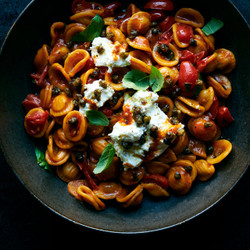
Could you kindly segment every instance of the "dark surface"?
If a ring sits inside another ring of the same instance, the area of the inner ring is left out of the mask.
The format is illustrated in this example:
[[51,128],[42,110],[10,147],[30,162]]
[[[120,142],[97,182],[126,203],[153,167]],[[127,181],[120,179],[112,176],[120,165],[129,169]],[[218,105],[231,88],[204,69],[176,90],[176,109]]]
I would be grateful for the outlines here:
[[[248,179],[250,175],[248,171],[230,193],[221,201],[211,209],[195,219],[175,228],[169,230],[151,234],[135,236],[125,236],[112,235],[89,230],[73,224],[59,217],[40,204],[37,200],[33,198],[18,180],[12,172],[11,168],[6,164],[1,153],[0,160],[0,223],[1,227],[0,242],[0,249],[50,249],[80,243],[83,247],[88,241],[92,242],[94,246],[113,245],[119,244],[117,247],[124,245],[124,247],[134,247],[135,243],[144,244],[148,242],[155,242],[160,243],[166,247],[170,247],[174,246],[178,248],[186,246],[203,248],[208,249],[248,249],[250,245],[249,238],[249,188]],[[29,1],[0,1],[1,13],[1,42],[14,20],[27,3]],[[235,1],[242,9],[249,19],[249,8],[246,8],[246,1]],[[119,240],[116,244],[115,240]]]

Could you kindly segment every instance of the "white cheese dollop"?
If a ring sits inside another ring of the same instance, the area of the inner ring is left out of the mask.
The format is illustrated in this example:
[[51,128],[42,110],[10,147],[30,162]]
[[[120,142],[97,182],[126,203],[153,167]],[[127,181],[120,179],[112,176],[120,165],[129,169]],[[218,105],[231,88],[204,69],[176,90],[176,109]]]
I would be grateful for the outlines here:
[[[86,111],[91,109],[91,104],[96,106],[98,108],[102,107],[105,103],[107,100],[111,99],[115,92],[111,87],[107,85],[106,88],[102,87],[100,84],[101,81],[104,81],[102,80],[97,80],[92,83],[88,84],[85,85],[84,90],[84,95],[85,105],[84,107],[80,106],[79,111],[85,115],[86,115]],[[98,98],[96,98],[95,91],[98,90],[100,94]]]
[[[155,158],[156,157],[163,153],[168,147],[168,145],[164,143],[164,139],[167,133],[173,125],[169,121],[168,117],[158,106],[156,102],[159,96],[153,92],[140,90],[135,93],[132,97],[126,99],[123,107],[129,108],[131,113],[135,107],[140,107],[140,113],[146,116],[151,116],[149,123],[145,123],[138,125],[133,118],[130,124],[125,124],[122,120],[118,121],[113,127],[113,131],[109,134],[114,143],[115,151],[117,155],[122,161],[125,168],[131,168],[139,166],[143,162],[143,158],[150,149],[154,143],[154,150],[153,154]],[[155,141],[150,135],[150,130],[153,126],[157,126],[158,132],[162,137],[156,139],[157,143],[155,148]],[[127,149],[123,147],[124,142],[131,142],[134,144]],[[141,146],[140,140],[143,135],[145,141]],[[178,130],[184,127],[182,124],[178,124]]]
[[114,43],[110,40],[104,37],[98,37],[93,40],[92,45],[90,48],[91,52],[91,56],[93,57],[94,62],[96,66],[104,66],[108,67],[108,72],[110,73],[112,72],[112,68],[117,67],[125,67],[130,65],[131,56],[129,55],[125,58],[120,54],[126,52],[125,48],[117,41]]

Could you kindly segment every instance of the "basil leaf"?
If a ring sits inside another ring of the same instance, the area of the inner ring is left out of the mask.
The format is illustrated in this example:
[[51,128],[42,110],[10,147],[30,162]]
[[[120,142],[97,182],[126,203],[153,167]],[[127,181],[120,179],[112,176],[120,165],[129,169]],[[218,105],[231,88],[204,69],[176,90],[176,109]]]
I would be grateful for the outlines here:
[[113,160],[115,153],[114,147],[113,144],[109,143],[104,149],[100,158],[97,164],[97,165],[93,171],[94,174],[98,174],[102,172],[109,167]]
[[104,22],[103,20],[100,16],[96,14],[96,15],[92,20],[91,22],[84,31],[77,33],[73,36],[70,40],[74,42],[82,42],[93,41],[94,39],[95,38],[100,36],[104,26]]
[[135,90],[145,90],[150,86],[149,79],[149,75],[141,71],[137,70],[131,70],[124,76],[122,81],[125,88],[131,88]]
[[44,155],[40,150],[36,148],[35,151],[35,153],[38,165],[44,169],[45,170],[51,173],[53,173],[52,168],[51,170],[50,166],[46,160]]
[[109,121],[105,114],[100,111],[94,110],[88,110],[90,111],[86,111],[86,115],[90,123],[90,124],[100,126],[107,126],[109,125]]
[[207,36],[213,34],[217,31],[223,27],[224,23],[220,20],[216,19],[217,18],[212,17],[210,21],[202,28],[202,30]]
[[151,67],[151,71],[150,75],[149,82],[151,86],[153,91],[156,92],[160,91],[162,88],[164,83],[164,79],[162,74],[161,73],[156,67],[152,66]]

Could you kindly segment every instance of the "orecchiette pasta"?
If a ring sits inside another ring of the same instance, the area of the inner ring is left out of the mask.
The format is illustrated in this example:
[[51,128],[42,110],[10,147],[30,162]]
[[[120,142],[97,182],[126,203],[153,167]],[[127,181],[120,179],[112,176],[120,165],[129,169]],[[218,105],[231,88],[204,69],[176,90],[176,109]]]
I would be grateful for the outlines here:
[[[157,5],[158,0],[152,0],[143,7],[130,4],[126,9],[120,2],[104,5],[100,3],[74,0],[72,4],[72,13],[68,23],[60,22],[53,23],[50,28],[51,41],[49,45],[45,44],[37,51],[34,60],[35,72],[31,74],[33,81],[40,89],[39,95],[29,94],[23,102],[25,113],[24,126],[28,135],[37,138],[45,137],[47,144],[47,149],[45,153],[45,159],[51,168],[61,180],[67,183],[69,193],[75,198],[90,205],[98,211],[106,208],[105,200],[113,200],[125,208],[141,204],[145,194],[157,197],[168,198],[172,193],[183,195],[189,192],[194,182],[208,180],[215,172],[214,164],[220,163],[232,151],[232,145],[229,140],[221,139],[222,127],[227,126],[234,120],[223,99],[227,99],[231,95],[233,83],[224,75],[235,69],[236,61],[234,53],[224,48],[215,48],[216,35],[206,33],[204,18],[200,12],[192,8],[182,8],[176,11],[174,15],[158,6],[156,10],[152,6]],[[169,4],[174,8],[172,1],[168,0]]]

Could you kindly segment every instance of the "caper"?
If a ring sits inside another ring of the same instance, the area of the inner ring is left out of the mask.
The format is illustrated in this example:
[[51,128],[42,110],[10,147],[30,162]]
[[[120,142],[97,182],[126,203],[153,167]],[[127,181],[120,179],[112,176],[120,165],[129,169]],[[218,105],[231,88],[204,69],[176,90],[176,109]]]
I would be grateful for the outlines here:
[[112,82],[117,83],[118,83],[119,77],[119,75],[117,74],[112,74]]
[[127,52],[123,52],[119,53],[119,56],[123,59],[125,60],[129,55],[129,53]]
[[122,140],[121,145],[126,149],[128,149],[132,147],[133,146],[133,142],[123,141]]
[[76,152],[74,153],[76,161],[81,162],[83,162],[84,158],[84,155],[80,152]]
[[186,172],[190,173],[192,170],[192,166],[186,166],[185,169]]
[[193,38],[191,38],[190,41],[190,45],[194,47],[198,46],[197,45],[197,41]]
[[95,78],[98,77],[98,76],[100,72],[99,68],[95,67],[91,75],[91,77]]
[[153,125],[150,130],[150,136],[155,139],[158,137],[158,127],[154,125]]
[[105,89],[107,88],[107,82],[106,84],[105,80],[100,80],[99,83],[100,86]]
[[137,35],[138,37],[138,33],[139,34],[137,30],[131,30],[130,35],[129,33],[129,38],[132,39],[134,39]]
[[149,116],[145,116],[143,120],[145,124],[146,123],[149,123],[151,119],[151,117]]
[[96,89],[94,92],[94,99],[97,99],[95,100],[100,101],[101,95],[101,90],[100,89]]
[[69,119],[68,123],[73,126],[77,126],[78,122],[78,119],[75,117],[71,117],[73,118]]
[[102,47],[101,45],[97,47],[97,50],[98,54],[103,54],[105,50],[103,47],[103,45]]
[[54,86],[52,90],[52,95],[55,96],[53,95],[58,95],[60,93],[60,89],[58,87]]
[[132,116],[134,117],[133,118],[137,124],[143,124],[143,116],[140,114],[136,114]]
[[213,153],[214,149],[215,148],[211,145],[210,145],[206,147],[206,153],[207,155],[211,155]]
[[174,175],[175,179],[177,180],[181,178],[181,175],[177,170]]
[[139,140],[140,141],[138,141],[140,145],[143,145],[146,141],[145,135],[143,134]]

